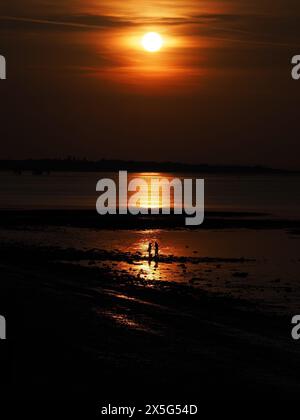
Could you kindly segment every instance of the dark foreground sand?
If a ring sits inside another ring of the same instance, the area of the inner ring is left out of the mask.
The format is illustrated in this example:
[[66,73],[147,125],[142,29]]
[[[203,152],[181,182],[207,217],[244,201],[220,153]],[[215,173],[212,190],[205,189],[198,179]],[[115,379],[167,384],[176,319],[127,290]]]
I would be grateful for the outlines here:
[[208,398],[213,400],[247,398],[296,398],[300,390],[299,370],[300,366],[300,348],[297,342],[292,341],[290,319],[261,314],[254,305],[224,296],[212,295],[173,283],[147,282],[125,275],[117,278],[108,270],[91,267],[82,267],[55,262],[54,254],[15,245],[0,247],[0,307],[8,322],[8,342],[9,349],[5,389],[8,397],[53,399],[58,398],[85,398],[101,400],[106,398],[113,402],[142,400],[163,402],[167,398],[177,401],[200,401]]
[[134,216],[108,215],[100,217],[95,210],[29,210],[23,211],[15,210],[0,210],[0,227],[9,228],[24,228],[24,226],[61,226],[103,229],[109,229],[113,230],[118,229],[134,230],[149,229],[212,229],[261,229],[265,230],[272,229],[283,229],[297,232],[300,228],[300,220],[276,218],[266,213],[242,212],[206,212],[204,223],[198,226],[189,227],[185,225],[185,215],[156,215]]

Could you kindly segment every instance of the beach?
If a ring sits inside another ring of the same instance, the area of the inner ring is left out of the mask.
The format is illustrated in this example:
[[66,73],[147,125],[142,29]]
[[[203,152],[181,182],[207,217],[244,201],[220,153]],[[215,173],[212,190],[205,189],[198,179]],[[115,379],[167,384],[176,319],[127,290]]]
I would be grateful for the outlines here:
[[[300,390],[297,372],[300,361],[299,345],[291,336],[291,320],[300,306],[300,289],[298,283],[300,260],[298,249],[300,222],[293,211],[270,214],[257,206],[252,212],[237,208],[229,210],[220,205],[206,212],[204,224],[196,228],[186,228],[182,216],[100,216],[86,205],[81,208],[52,208],[47,198],[45,208],[32,208],[23,197],[24,207],[4,208],[0,211],[0,253],[1,287],[0,302],[3,314],[9,322],[7,327],[10,350],[7,356],[7,378],[5,390],[7,398],[42,399],[105,399],[106,394],[109,398],[147,401],[147,395],[151,395],[151,400],[170,397],[177,400],[217,399],[294,398]],[[55,182],[49,178],[37,179],[32,176],[30,189],[34,186],[32,197],[39,196],[36,184]],[[148,258],[148,243],[159,243],[159,258]]]
[[[154,275],[152,279],[140,273],[140,265],[148,266],[147,256],[129,247],[126,252],[115,249],[88,249],[85,245],[70,247],[67,240],[68,235],[65,230],[63,244],[49,245],[49,233],[58,238],[62,223],[56,221],[56,228],[49,229],[49,220],[55,221],[47,212],[42,223],[42,213],[11,212],[8,226],[3,227],[5,216],[1,217],[2,224],[0,253],[1,269],[1,305],[10,321],[10,342],[12,347],[10,384],[8,394],[25,398],[96,398],[106,393],[117,399],[125,396],[142,400],[151,392],[151,398],[164,394],[179,398],[214,398],[217,392],[219,398],[293,398],[299,391],[297,372],[300,361],[298,346],[291,338],[291,320],[288,303],[297,293],[284,277],[271,284],[279,291],[281,311],[274,300],[259,302],[258,296],[263,286],[252,285],[245,267],[256,262],[247,256],[229,257],[194,255],[161,255],[158,265],[168,266],[162,279]],[[72,217],[73,245],[79,238],[80,228],[88,235],[90,231],[82,227],[82,220],[92,220],[80,217]],[[190,266],[196,267],[206,279],[183,279]],[[138,229],[139,234],[155,235],[144,220],[142,230]],[[216,286],[216,277],[226,277],[230,276],[220,287]],[[229,282],[241,283],[234,287],[247,293],[235,293]],[[15,239],[4,241],[5,232],[11,232]],[[102,229],[94,231],[99,238],[105,233]],[[57,220],[62,220],[64,215],[56,211]],[[23,241],[18,241],[17,232],[22,235]],[[250,290],[257,288],[257,293],[252,296]]]
[[[298,284],[298,275],[300,271],[300,260],[297,244],[300,238],[298,233],[300,221],[291,219],[273,218],[264,213],[236,212],[207,212],[204,223],[198,229],[185,227],[182,216],[109,216],[101,217],[93,210],[2,210],[0,221],[0,239],[2,243],[3,253],[11,246],[18,245],[46,254],[57,261],[71,263],[79,266],[109,269],[114,277],[129,275],[148,281],[173,282],[211,292],[215,292],[250,301],[262,307],[263,311],[290,314],[298,311],[300,304],[300,290]],[[149,260],[147,250],[149,243],[159,242],[159,261]]]

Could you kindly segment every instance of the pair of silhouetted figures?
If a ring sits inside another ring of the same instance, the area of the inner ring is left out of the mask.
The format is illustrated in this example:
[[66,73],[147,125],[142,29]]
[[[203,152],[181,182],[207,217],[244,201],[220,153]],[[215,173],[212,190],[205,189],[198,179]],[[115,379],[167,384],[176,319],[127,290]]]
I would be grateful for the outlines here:
[[[157,242],[155,242],[154,247],[155,252],[154,254],[154,258],[157,262],[158,261],[159,255],[159,246]],[[152,260],[152,250],[153,244],[150,242],[148,246],[148,255],[149,261]]]

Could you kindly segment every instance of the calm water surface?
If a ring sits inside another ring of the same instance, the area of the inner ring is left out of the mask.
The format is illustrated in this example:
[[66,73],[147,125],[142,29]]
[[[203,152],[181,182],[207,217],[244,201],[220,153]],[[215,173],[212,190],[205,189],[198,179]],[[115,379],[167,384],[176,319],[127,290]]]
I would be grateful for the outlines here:
[[[169,179],[176,177],[183,178],[205,178],[205,210],[230,211],[243,211],[266,212],[278,217],[300,218],[300,176],[233,176],[225,175],[209,176],[198,174],[153,174],[138,173],[129,175],[129,180],[133,177],[140,177],[146,179],[156,176]],[[117,173],[54,173],[42,176],[35,176],[30,173],[24,173],[20,176],[9,173],[0,173],[0,209],[36,209],[40,208],[53,209],[94,209],[97,198],[96,185],[98,180],[102,178],[112,178],[117,181]]]

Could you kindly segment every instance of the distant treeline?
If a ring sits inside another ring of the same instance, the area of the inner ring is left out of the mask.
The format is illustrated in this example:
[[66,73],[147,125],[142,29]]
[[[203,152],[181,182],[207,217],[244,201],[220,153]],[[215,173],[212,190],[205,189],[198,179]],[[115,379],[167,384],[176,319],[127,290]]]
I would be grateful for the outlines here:
[[290,171],[270,168],[261,166],[242,166],[222,165],[188,164],[172,162],[144,162],[134,161],[108,160],[104,159],[96,161],[92,161],[85,159],[68,158],[66,159],[14,160],[0,160],[0,171],[12,171],[18,173],[25,171],[30,171],[37,174],[56,172],[115,172],[121,170],[126,170],[129,172],[155,172],[200,173],[209,173],[216,174],[220,173],[231,174],[285,174],[296,173]]

